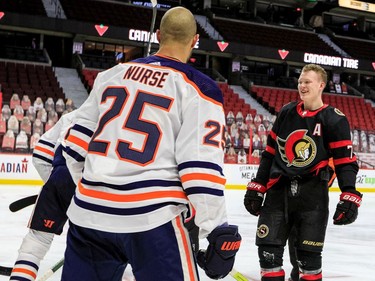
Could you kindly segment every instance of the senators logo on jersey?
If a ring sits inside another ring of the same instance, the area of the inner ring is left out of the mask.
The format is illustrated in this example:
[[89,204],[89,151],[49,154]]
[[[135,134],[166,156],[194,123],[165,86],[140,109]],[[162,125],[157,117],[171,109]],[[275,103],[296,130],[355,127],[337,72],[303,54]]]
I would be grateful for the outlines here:
[[313,139],[306,135],[307,130],[296,130],[291,133],[285,140],[278,137],[277,138],[278,147],[281,158],[287,165],[288,167],[292,166],[299,167],[303,167],[308,165],[315,159],[316,155],[316,145]]

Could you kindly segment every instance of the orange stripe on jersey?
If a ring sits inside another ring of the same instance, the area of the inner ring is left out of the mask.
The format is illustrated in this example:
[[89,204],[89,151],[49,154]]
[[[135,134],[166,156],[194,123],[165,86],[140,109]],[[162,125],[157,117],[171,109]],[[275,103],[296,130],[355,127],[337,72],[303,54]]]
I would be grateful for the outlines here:
[[346,146],[350,146],[352,145],[352,141],[350,140],[345,140],[341,141],[333,142],[329,143],[329,147],[332,149]]
[[13,272],[16,273],[21,273],[29,275],[35,279],[36,277],[36,273],[30,270],[29,270],[22,268],[15,268],[12,270],[12,274]]
[[178,228],[180,231],[182,239],[184,251],[187,263],[189,274],[189,280],[195,280],[194,267],[192,262],[190,253],[189,248],[189,244],[188,244],[190,240],[186,237],[184,227],[182,224],[180,216],[176,218],[176,223]]
[[267,187],[267,191],[269,189],[280,180],[281,176],[280,176],[276,178],[272,178],[268,181],[267,185],[266,189]]
[[37,145],[34,149],[35,150],[37,150],[45,153],[53,157],[54,157],[54,151],[49,150],[49,149],[44,148]]
[[267,145],[266,147],[266,151],[272,154],[273,155],[275,155],[275,149],[270,146]]
[[77,137],[70,135],[69,135],[67,139],[67,141],[69,141],[77,145],[82,148],[86,151],[88,151],[88,143],[81,139]]
[[148,200],[163,198],[171,198],[188,199],[184,191],[158,191],[150,192],[135,194],[115,194],[107,192],[88,189],[86,188],[79,182],[78,184],[79,192],[83,195],[94,198],[111,201],[116,202],[134,202]]
[[196,180],[203,180],[212,182],[220,184],[225,185],[226,181],[226,179],[221,177],[208,174],[200,173],[190,173],[192,174],[188,174],[181,176],[181,180],[183,183],[187,181]]
[[322,161],[317,164],[309,171],[314,172],[318,173],[320,169],[327,167],[329,161],[328,160],[324,160]]
[[335,166],[337,165],[351,163],[351,162],[355,162],[357,160],[355,155],[351,158],[347,157],[347,158],[334,159],[333,161]]
[[273,140],[276,140],[276,133],[275,132],[271,130],[269,134]]

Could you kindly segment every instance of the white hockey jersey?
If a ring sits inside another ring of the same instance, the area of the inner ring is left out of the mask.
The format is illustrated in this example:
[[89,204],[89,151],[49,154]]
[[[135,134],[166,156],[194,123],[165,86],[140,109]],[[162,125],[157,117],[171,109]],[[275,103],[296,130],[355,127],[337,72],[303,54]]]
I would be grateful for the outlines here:
[[227,222],[227,216],[224,195],[225,178],[223,174],[223,158],[222,139],[225,121],[222,93],[214,81],[188,65],[163,56],[151,56],[128,63],[121,64],[99,74],[95,81],[93,89],[85,103],[77,110],[76,121],[66,141],[65,157],[72,176],[78,185],[76,193],[68,210],[69,219],[77,225],[109,232],[126,233],[145,231],[162,225],[186,210],[189,200],[196,210],[195,222],[201,228],[200,237],[204,238],[217,226]]
[[57,162],[59,160],[55,158],[55,152],[58,147],[64,139],[65,135],[72,124],[75,115],[75,111],[71,112],[63,115],[55,125],[41,136],[33,151],[32,160],[34,166],[45,183],[48,180],[53,166],[53,161]]

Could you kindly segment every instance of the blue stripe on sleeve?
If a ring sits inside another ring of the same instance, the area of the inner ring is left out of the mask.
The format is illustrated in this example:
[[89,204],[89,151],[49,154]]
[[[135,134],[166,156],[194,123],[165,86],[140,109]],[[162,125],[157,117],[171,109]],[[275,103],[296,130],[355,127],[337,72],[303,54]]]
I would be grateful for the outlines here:
[[35,263],[25,260],[18,260],[20,261],[16,261],[15,265],[21,265],[19,264],[30,266],[36,269],[37,271],[39,268]]
[[190,187],[184,190],[187,195],[198,194],[207,194],[217,196],[224,196],[224,194],[223,190],[213,189],[214,188],[200,187]]
[[178,165],[178,170],[180,171],[187,168],[202,168],[215,170],[221,174],[223,177],[224,175],[222,169],[220,166],[214,163],[201,161],[188,161],[190,162],[185,162]]
[[44,140],[40,139],[38,142],[42,144],[46,145],[52,148],[56,147],[55,146],[55,144],[48,142]]
[[39,159],[40,159],[50,164],[52,164],[52,159],[49,159],[45,157],[38,154],[35,154],[35,153],[31,156]]
[[74,151],[68,147],[63,147],[63,149],[67,154],[78,162],[82,162],[85,161],[85,158],[78,153]]
[[86,135],[91,138],[93,134],[93,133],[94,132],[89,129],[78,124],[75,124],[72,128],[72,130],[75,130]]

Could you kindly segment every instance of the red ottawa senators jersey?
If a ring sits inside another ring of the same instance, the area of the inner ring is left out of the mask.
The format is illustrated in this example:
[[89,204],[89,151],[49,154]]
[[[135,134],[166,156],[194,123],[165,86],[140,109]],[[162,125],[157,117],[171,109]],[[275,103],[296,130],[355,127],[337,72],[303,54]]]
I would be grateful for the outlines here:
[[[358,168],[356,157],[353,152],[349,123],[345,115],[338,109],[325,104],[320,108],[314,111],[304,110],[303,106],[303,102],[293,102],[284,106],[280,112],[268,137],[266,150],[264,151],[262,156],[274,161],[263,161],[270,164],[271,168],[261,164],[262,171],[256,176],[262,177],[261,182],[269,182],[264,176],[267,175],[270,180],[269,185],[282,175],[287,177],[302,176],[310,176],[316,174],[322,169],[326,168],[330,158],[332,156],[340,187],[349,186],[355,186],[355,181]],[[266,168],[269,172],[265,172]]]

